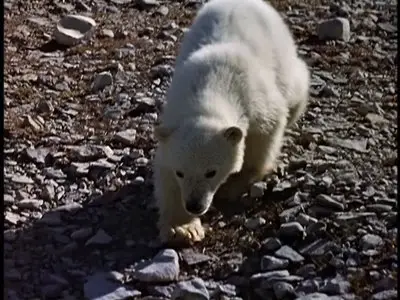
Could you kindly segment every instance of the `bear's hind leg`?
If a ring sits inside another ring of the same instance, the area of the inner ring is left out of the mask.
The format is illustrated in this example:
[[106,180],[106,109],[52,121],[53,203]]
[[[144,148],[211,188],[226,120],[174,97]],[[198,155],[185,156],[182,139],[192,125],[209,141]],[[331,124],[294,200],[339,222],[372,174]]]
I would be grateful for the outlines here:
[[288,97],[292,99],[288,103],[292,103],[289,112],[288,127],[291,127],[301,116],[305,111],[308,103],[309,95],[309,79],[310,75],[306,63],[298,58],[296,63],[297,67],[292,69],[294,70],[293,77],[293,85],[294,87],[290,94],[292,94]]
[[155,167],[154,179],[155,193],[159,214],[158,228],[160,233],[160,238],[163,243],[169,243],[173,244],[188,243],[200,241],[205,237],[204,229],[199,218],[195,218],[189,215],[185,210],[182,203],[179,187],[173,175],[167,170],[161,167]]

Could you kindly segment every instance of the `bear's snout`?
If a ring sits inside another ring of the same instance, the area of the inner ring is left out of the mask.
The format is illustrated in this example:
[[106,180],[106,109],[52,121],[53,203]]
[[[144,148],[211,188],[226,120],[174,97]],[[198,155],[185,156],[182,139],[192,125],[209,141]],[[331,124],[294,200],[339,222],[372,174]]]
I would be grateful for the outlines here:
[[195,198],[191,197],[186,203],[186,210],[191,214],[196,215],[200,215],[204,214],[208,207],[208,206],[205,200],[200,198]]

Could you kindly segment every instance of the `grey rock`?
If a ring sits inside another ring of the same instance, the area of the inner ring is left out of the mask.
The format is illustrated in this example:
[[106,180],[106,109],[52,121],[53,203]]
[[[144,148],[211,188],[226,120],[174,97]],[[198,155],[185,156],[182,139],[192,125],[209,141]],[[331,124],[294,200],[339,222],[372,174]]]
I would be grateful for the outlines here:
[[26,156],[35,163],[42,164],[44,164],[46,156],[49,154],[50,150],[47,148],[27,148],[25,151]]
[[8,194],[4,194],[3,199],[5,205],[8,206],[13,205],[15,201],[14,197],[13,196]]
[[114,138],[115,138],[115,140],[120,142],[127,146],[130,146],[134,144],[136,137],[136,130],[134,129],[126,129],[128,130],[121,131],[117,133],[116,134]]
[[315,218],[303,213],[301,213],[297,216],[296,221],[299,223],[303,226],[306,226],[314,224],[318,222],[319,221]]
[[151,295],[155,296],[164,297],[170,299],[173,291],[175,287],[175,284],[171,284],[173,285],[152,286],[148,286],[147,289]]
[[208,291],[205,286],[204,281],[200,278],[195,278],[191,280],[179,282],[175,287],[172,293],[171,298],[173,300],[206,300],[210,299],[210,296]]
[[393,290],[388,290],[376,293],[372,296],[372,300],[392,300],[397,299],[398,295],[398,291],[395,289],[391,289]]
[[299,238],[303,238],[305,235],[305,231],[303,227],[300,223],[296,222],[289,222],[287,223],[281,224],[278,234],[283,237]]
[[296,275],[298,275],[302,276],[306,278],[311,278],[315,277],[316,273],[316,267],[314,264],[310,263],[308,264],[306,264],[298,268],[296,272]]
[[83,206],[79,203],[75,202],[70,202],[70,203],[63,205],[59,206],[52,210],[54,212],[67,212],[72,213],[77,211],[81,209],[82,207]]
[[298,263],[303,261],[304,259],[304,257],[300,255],[300,254],[290,247],[286,245],[285,245],[275,252],[275,254],[276,256],[287,259],[295,263]]
[[395,278],[391,277],[388,277],[384,278],[380,279],[382,280],[377,281],[375,285],[374,292],[379,292],[396,288],[397,284],[397,280]]
[[161,6],[155,11],[159,14],[163,16],[164,16],[168,15],[169,11],[169,8],[167,6],[163,5]]
[[5,220],[10,223],[16,225],[21,221],[21,219],[20,215],[17,214],[12,212],[7,211],[4,216]]
[[343,211],[345,207],[344,206],[343,204],[329,196],[324,194],[319,194],[316,198],[316,199],[315,203],[324,207],[331,209],[335,211]]
[[349,41],[350,37],[350,23],[348,19],[342,18],[335,18],[320,23],[317,27],[317,33],[320,40],[338,40]]
[[297,214],[303,210],[303,205],[298,205],[282,211],[279,216],[280,217],[280,221],[283,223],[291,221],[293,221],[297,215]]
[[55,198],[55,189],[53,185],[47,184],[46,184],[43,189],[41,195],[42,196],[44,200],[51,201]]
[[90,239],[89,238],[85,244],[86,246],[93,245],[106,245],[112,242],[112,237],[107,234],[103,229],[99,229],[94,236],[93,235]]
[[255,198],[262,197],[264,194],[267,188],[267,186],[266,182],[261,181],[253,184],[250,189],[250,197]]
[[152,261],[146,262],[142,265],[137,268],[133,274],[136,279],[140,281],[147,282],[170,282],[178,279],[180,269],[179,264],[179,260],[178,255],[175,250],[171,249],[163,249],[154,257]]
[[247,219],[245,222],[244,226],[248,229],[253,230],[258,228],[266,223],[266,220],[264,218],[260,217],[254,217],[256,218]]
[[108,71],[104,71],[96,75],[96,76],[92,84],[91,89],[94,93],[95,92],[105,89],[104,88],[113,84],[113,78],[112,74]]
[[52,226],[56,226],[62,224],[61,216],[59,212],[48,212],[44,214],[41,219],[38,220],[38,223],[41,224]]
[[72,159],[81,162],[86,162],[95,161],[101,158],[111,157],[114,153],[114,151],[108,146],[87,145],[83,145],[81,146],[75,147],[71,149],[71,155]]
[[160,4],[158,0],[136,0],[136,4],[141,8],[143,9],[147,9],[151,7],[158,6]]
[[141,292],[130,287],[125,286],[119,283],[109,280],[109,274],[104,272],[100,273],[97,273],[89,277],[84,285],[84,294],[86,299],[95,300],[113,300],[126,299],[130,297],[136,297],[141,295]]
[[19,184],[33,184],[34,182],[31,178],[23,175],[16,175],[11,178],[12,183],[13,182]]
[[383,245],[383,240],[380,236],[373,234],[366,234],[361,238],[360,243],[360,247],[364,250],[374,249],[382,245]]
[[305,294],[309,294],[313,293],[318,292],[319,288],[319,284],[317,280],[311,279],[307,279],[302,282],[301,281],[299,285],[296,289],[296,292],[304,292]]
[[289,261],[286,259],[282,259],[274,257],[275,256],[264,255],[261,260],[261,270],[264,271],[269,271],[279,269],[284,269],[289,265]]
[[61,19],[57,25],[54,35],[55,40],[61,45],[70,46],[74,45],[78,43],[82,40],[90,35],[93,29],[96,25],[96,22],[92,18],[84,16],[78,15],[67,15]]
[[351,286],[351,285],[348,281],[338,277],[338,278],[329,279],[320,289],[320,292],[330,295],[346,294],[350,290]]
[[340,212],[334,214],[337,222],[342,224],[345,223],[356,220],[363,219],[370,217],[376,217],[376,213],[372,212]]
[[257,280],[261,279],[263,280],[271,278],[278,278],[276,277],[282,278],[290,276],[290,274],[288,270],[273,270],[275,271],[270,271],[261,273],[257,273],[251,276],[251,280]]
[[367,148],[368,140],[366,139],[361,139],[355,140],[347,139],[333,138],[329,138],[326,140],[329,145],[334,146],[340,147],[346,149],[353,150],[359,152],[364,153],[368,152]]
[[264,250],[272,252],[280,248],[282,244],[281,243],[279,239],[274,237],[268,237],[270,238],[266,238],[263,242],[262,240],[262,247]]
[[381,116],[377,114],[372,113],[368,113],[365,117],[370,123],[376,125],[380,125],[389,123],[389,120],[388,120]]
[[80,228],[71,233],[71,238],[75,240],[82,240],[87,238],[91,235],[93,231],[92,228]]
[[392,211],[392,209],[393,209],[391,205],[383,204],[369,204],[371,205],[367,205],[366,207],[368,211],[378,213],[384,213]]
[[17,234],[16,230],[11,229],[9,230],[5,230],[3,236],[4,236],[4,240],[8,242],[12,242],[12,241],[16,240],[17,236]]
[[36,210],[40,209],[43,204],[43,200],[33,199],[23,199],[17,203],[17,206],[22,209],[29,209]]
[[101,33],[103,35],[101,36],[112,38],[114,38],[115,35],[113,31],[109,29],[103,29]]
[[277,282],[273,284],[273,290],[275,295],[278,300],[281,299],[286,299],[286,297],[292,298],[295,294],[294,288],[290,283],[284,282]]
[[194,265],[208,261],[212,259],[210,256],[197,252],[190,248],[186,248],[181,251],[180,254],[182,258],[189,266]]
[[295,298],[295,300],[331,300],[329,296],[325,294],[321,293],[313,293],[311,294],[310,294],[302,296]]

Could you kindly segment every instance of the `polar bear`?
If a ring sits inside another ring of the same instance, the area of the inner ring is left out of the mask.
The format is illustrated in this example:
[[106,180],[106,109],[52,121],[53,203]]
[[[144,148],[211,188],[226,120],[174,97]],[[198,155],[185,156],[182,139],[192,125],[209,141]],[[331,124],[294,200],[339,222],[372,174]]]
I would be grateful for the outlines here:
[[277,11],[269,4],[262,0],[211,0],[200,9],[192,25],[184,36],[175,65],[175,71],[166,98],[166,103],[160,116],[160,124],[153,130],[158,143],[154,161],[154,193],[160,214],[158,224],[161,241],[166,242],[194,242],[202,240],[206,234],[198,217],[207,212],[215,195],[233,200],[244,193],[251,183],[262,178],[272,169],[280,152],[285,129],[296,121],[304,111],[308,102],[309,74],[307,66],[298,56],[296,47],[290,31]]

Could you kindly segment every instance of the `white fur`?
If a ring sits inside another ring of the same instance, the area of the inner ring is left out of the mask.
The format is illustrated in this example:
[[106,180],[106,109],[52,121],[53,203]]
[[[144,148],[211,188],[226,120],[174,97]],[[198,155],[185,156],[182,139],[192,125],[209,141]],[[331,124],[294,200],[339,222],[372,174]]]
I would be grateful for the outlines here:
[[[155,194],[160,212],[159,227],[163,240],[171,239],[171,234],[197,241],[205,236],[198,218],[187,211],[185,206],[190,199],[198,199],[208,209],[215,194],[236,196],[252,181],[265,173],[274,163],[280,151],[285,128],[295,122],[305,109],[308,98],[309,72],[304,62],[298,57],[294,40],[278,12],[263,0],[211,0],[202,7],[189,30],[185,35],[177,58],[174,76],[167,95],[167,101],[160,119],[159,142],[154,164]],[[244,137],[235,143],[223,136],[229,127],[239,127]],[[217,174],[213,179],[205,178],[205,172],[217,169]],[[183,179],[176,177],[176,170],[185,174]]]

